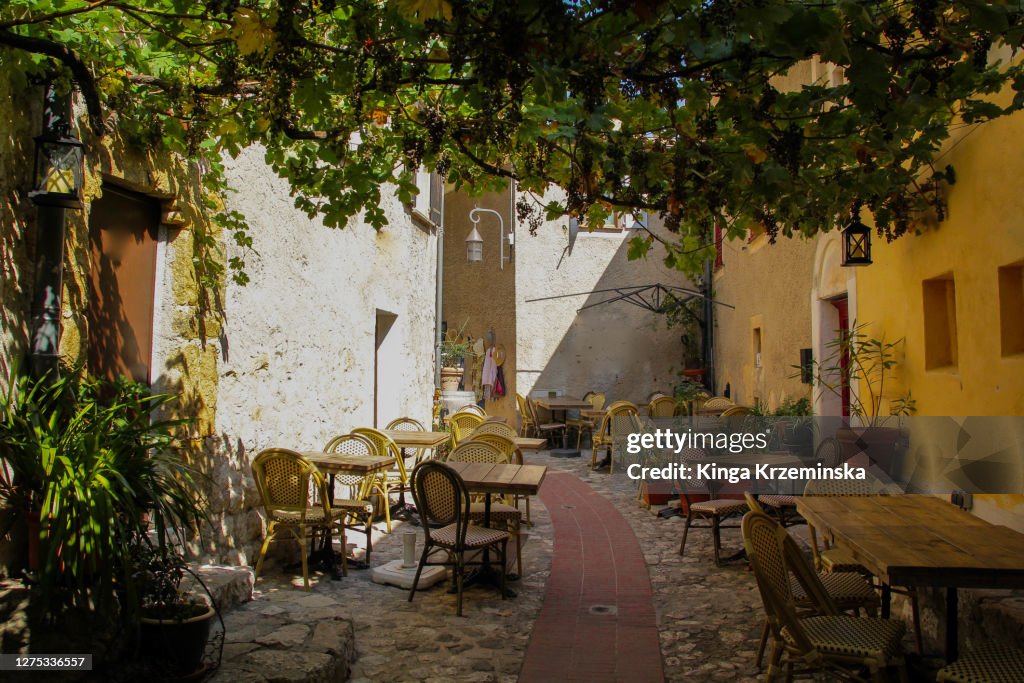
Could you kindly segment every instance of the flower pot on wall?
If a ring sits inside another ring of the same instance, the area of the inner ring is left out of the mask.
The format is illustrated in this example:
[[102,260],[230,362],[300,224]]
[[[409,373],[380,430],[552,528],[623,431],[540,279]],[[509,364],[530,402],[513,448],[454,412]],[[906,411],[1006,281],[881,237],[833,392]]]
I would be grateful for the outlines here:
[[456,367],[443,367],[441,371],[441,386],[443,391],[448,392],[457,391],[461,382],[464,370]]

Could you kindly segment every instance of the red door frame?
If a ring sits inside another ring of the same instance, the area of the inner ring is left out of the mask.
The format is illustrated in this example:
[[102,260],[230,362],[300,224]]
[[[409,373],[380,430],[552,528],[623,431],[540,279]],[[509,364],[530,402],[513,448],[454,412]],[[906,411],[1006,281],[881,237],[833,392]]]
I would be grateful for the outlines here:
[[[841,376],[841,387],[840,391],[842,416],[850,417],[850,399],[849,354],[845,350],[840,360]],[[837,334],[844,335],[849,335],[849,324],[848,297],[843,297],[829,301],[837,309],[838,319]]]

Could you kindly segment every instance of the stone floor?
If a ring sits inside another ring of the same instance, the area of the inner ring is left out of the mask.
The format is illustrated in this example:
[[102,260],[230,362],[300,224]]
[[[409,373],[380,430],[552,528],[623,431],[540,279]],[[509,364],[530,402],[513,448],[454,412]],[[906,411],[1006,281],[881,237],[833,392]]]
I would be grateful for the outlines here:
[[[334,651],[333,660],[348,658],[344,624],[353,625],[355,658],[348,673],[353,681],[517,681],[528,642],[543,601],[550,572],[554,534],[549,513],[536,497],[532,504],[533,527],[524,548],[524,578],[510,585],[518,592],[518,598],[502,601],[494,589],[474,586],[466,590],[463,618],[455,617],[455,598],[441,585],[419,593],[411,604],[406,591],[372,583],[366,570],[353,570],[339,582],[316,576],[311,594],[301,590],[301,579],[269,565],[256,585],[256,600],[228,613],[224,661],[215,681],[330,680],[340,671],[294,664],[282,668],[272,664],[275,649],[283,662],[295,649],[313,653],[306,661],[318,660]],[[679,518],[662,519],[636,504],[634,483],[621,473],[590,472],[588,453],[579,459],[555,459],[543,453],[529,455],[530,461],[575,474],[614,505],[628,523],[642,550],[651,587],[666,681],[701,680],[755,681],[753,665],[762,611],[753,578],[742,563],[720,569],[713,566],[709,533],[691,532],[685,558],[677,555],[682,522]],[[401,557],[401,523],[374,545],[373,565]],[[329,651],[313,626],[326,619],[330,620],[332,632],[338,640]],[[725,531],[725,547],[740,547],[738,531]]]

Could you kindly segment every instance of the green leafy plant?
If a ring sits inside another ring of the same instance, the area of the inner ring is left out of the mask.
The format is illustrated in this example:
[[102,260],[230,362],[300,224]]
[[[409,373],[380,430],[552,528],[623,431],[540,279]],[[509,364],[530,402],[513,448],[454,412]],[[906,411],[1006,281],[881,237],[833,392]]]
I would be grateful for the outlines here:
[[[884,337],[876,339],[865,333],[866,324],[857,324],[855,320],[849,330],[838,330],[834,339],[827,346],[829,353],[825,359],[812,361],[810,369],[816,385],[838,396],[842,396],[844,384],[848,384],[851,415],[859,418],[869,427],[880,426],[885,420],[881,412],[887,383],[894,368],[898,365],[897,352],[903,341],[886,342]],[[913,414],[916,410],[915,402],[909,391],[889,401],[888,410],[890,416],[901,416]]]
[[441,346],[441,359],[443,367],[458,367],[467,356],[472,355],[471,343],[468,341],[455,341],[445,340]]
[[49,617],[56,617],[69,606],[111,615],[131,612],[121,598],[133,596],[136,537],[152,531],[162,544],[190,529],[198,529],[205,516],[205,506],[195,479],[175,447],[174,430],[187,420],[152,419],[153,410],[168,408],[174,396],[150,394],[145,386],[124,379],[108,382],[77,372],[57,378],[48,375],[40,379],[12,378],[12,389],[0,411],[5,415],[0,440],[9,463],[16,461],[15,472],[0,485],[0,494],[8,503],[38,510],[40,521],[40,567],[34,578],[33,590]]

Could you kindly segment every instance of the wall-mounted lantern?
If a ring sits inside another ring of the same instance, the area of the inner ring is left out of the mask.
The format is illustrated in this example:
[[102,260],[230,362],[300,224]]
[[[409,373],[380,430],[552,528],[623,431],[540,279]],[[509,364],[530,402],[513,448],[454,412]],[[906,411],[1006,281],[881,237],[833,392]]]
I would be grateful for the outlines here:
[[35,166],[33,190],[29,192],[29,197],[35,204],[72,209],[82,209],[82,200],[84,144],[71,135],[69,128],[66,124],[61,124],[58,130],[48,130],[35,138]]
[[843,255],[842,266],[865,266],[872,264],[871,251],[871,229],[859,221],[855,221],[843,230]]
[[[479,213],[489,213],[495,215],[499,222],[499,239],[500,255],[499,266],[502,271],[506,260],[511,260],[511,256],[506,257],[504,248],[506,238],[503,220],[499,213],[491,209],[473,208],[468,215],[474,226],[466,240],[467,250],[467,260],[472,263],[482,262],[483,258],[483,240],[477,227],[480,222]],[[511,252],[513,242],[513,234],[509,234],[507,238]]]

